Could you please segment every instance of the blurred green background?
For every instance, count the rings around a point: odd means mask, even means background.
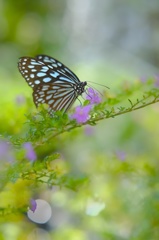
[[[19,56],[33,56],[37,54],[46,54],[58,59],[73,70],[82,81],[92,81],[110,86],[110,93],[118,90],[120,84],[126,81],[134,82],[138,79],[158,76],[159,54],[159,0],[126,1],[106,0],[68,0],[64,1],[38,0],[31,1],[27,0],[20,1],[0,0],[0,94],[1,98],[0,105],[0,134],[4,136],[20,134],[25,120],[25,112],[34,111],[33,102],[32,108],[28,108],[26,102],[32,102],[32,91],[18,72],[17,64]],[[93,128],[85,128],[72,134],[64,134],[63,139],[54,139],[60,143],[56,150],[64,157],[56,165],[62,164],[72,172],[79,174],[87,174],[90,179],[88,186],[76,192],[65,190],[45,190],[41,197],[46,199],[49,194],[53,213],[47,227],[42,227],[50,233],[40,233],[43,239],[66,239],[81,240],[89,239],[94,240],[113,239],[118,240],[141,239],[148,240],[159,239],[159,178],[158,174],[159,168],[159,145],[158,141],[159,131],[159,112],[158,103],[136,112],[103,121]],[[31,236],[32,229],[30,220],[22,219],[16,222],[4,223],[0,226],[1,233],[9,237],[0,239],[23,239],[16,236],[22,236],[22,229],[27,222],[24,239],[36,239]]]

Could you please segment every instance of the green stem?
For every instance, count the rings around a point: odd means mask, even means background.
[[[97,122],[102,120],[104,119],[113,118],[120,115],[137,110],[145,107],[155,103],[159,102],[158,96],[156,97],[155,97],[153,101],[148,102],[142,105],[138,106],[136,106],[146,100],[146,98],[143,99],[134,104],[132,107],[128,108],[125,110],[121,111],[111,114],[108,115],[110,116],[106,116],[104,115],[100,117],[95,118],[92,122]],[[91,120],[89,120],[89,121],[80,125],[79,124],[72,126],[66,125],[66,129],[65,127],[64,129],[60,131],[55,133],[56,134],[52,134],[47,138],[47,142],[51,140],[52,138],[56,137],[61,134],[65,132],[71,131],[72,130],[76,128],[79,128],[85,125],[89,125],[87,124],[91,123]],[[45,143],[44,142],[40,142],[35,148],[36,148],[41,145]],[[45,142],[46,144],[46,139]],[[135,106],[137,107],[134,107]]]

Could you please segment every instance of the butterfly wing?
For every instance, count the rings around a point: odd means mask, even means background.
[[[55,111],[60,110],[67,111],[67,109],[69,109],[76,99],[76,96],[73,89],[71,87],[70,89],[67,87],[54,84],[49,84],[51,85],[41,85],[37,86],[36,90],[34,90],[33,95],[34,102],[37,107],[40,103],[45,103],[49,105],[49,111]]]
[[[73,84],[75,83],[79,84],[80,82],[79,78],[67,67],[62,63],[54,58],[51,57],[46,55],[37,55],[36,58],[37,60],[42,62],[46,65],[52,69],[54,69],[55,72],[59,73],[59,78],[60,80],[72,82]]]
[[[80,83],[79,79],[73,72],[60,62],[55,59],[45,55],[39,55],[35,58],[25,57],[20,58],[18,65],[20,72],[25,79],[29,86],[33,87],[33,99],[36,106],[37,106],[41,103],[45,103],[49,105],[49,110],[51,111],[62,110],[67,111],[76,99],[77,95],[75,89],[76,89],[76,85]]]

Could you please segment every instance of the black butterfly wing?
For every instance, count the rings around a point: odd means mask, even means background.
[[[73,103],[76,100],[77,96],[75,89],[76,84],[80,83],[80,82],[76,75],[69,69],[64,65],[58,61],[48,56],[44,55],[39,55],[35,58],[25,57],[20,58],[18,65],[20,72],[25,79],[29,86],[33,87],[33,99],[36,106],[37,106],[41,103],[45,103],[49,105],[49,110],[51,111],[62,110],[66,111]]]
[[[23,57],[19,59],[18,66],[20,72],[25,79],[29,86],[31,86],[33,88],[37,85],[42,84],[44,79],[43,76],[47,76],[46,72],[48,71],[48,66],[47,68],[43,62],[40,62],[33,58],[27,57]],[[41,75],[37,74],[41,72]]]
[[[34,89],[33,96],[34,102],[36,106],[37,106],[42,103],[45,103],[49,105],[49,111],[52,111],[63,110],[64,112],[68,110],[74,102],[76,99],[76,95],[73,89],[71,88],[65,87],[65,85],[59,86],[61,85],[52,84],[48,85],[41,85],[37,86],[36,91]]]
[[[54,58],[51,57],[46,55],[37,55],[36,58],[37,60],[42,62],[50,68],[54,70],[57,74],[60,74],[57,77],[59,80],[68,81],[71,83],[75,84],[75,83],[79,84],[80,82],[79,78],[67,67],[62,63]]]

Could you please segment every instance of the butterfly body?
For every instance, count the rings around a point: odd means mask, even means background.
[[[81,82],[75,74],[68,68],[63,64],[57,60],[51,57],[44,55],[39,55],[34,58],[28,57],[23,57],[19,59],[18,67],[20,72],[25,79],[29,86],[31,86],[33,90],[33,99],[36,106],[40,104],[45,103],[49,105],[49,111],[53,111],[62,110],[66,112],[80,95],[85,91],[85,87],[87,84],[87,82]]]

